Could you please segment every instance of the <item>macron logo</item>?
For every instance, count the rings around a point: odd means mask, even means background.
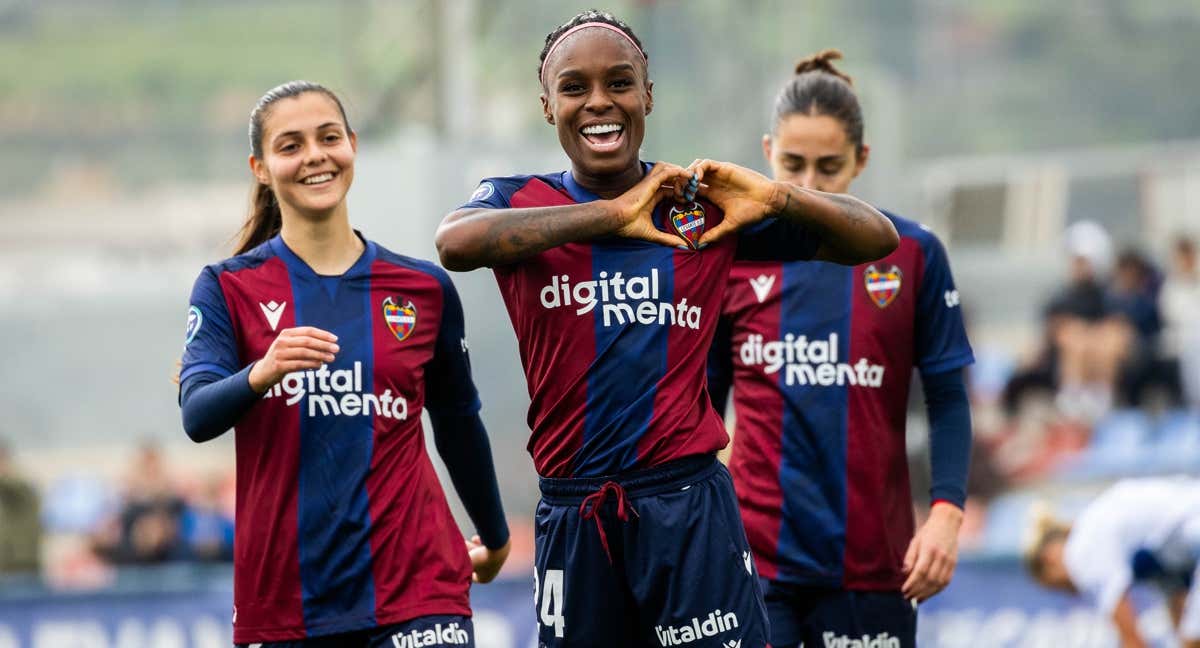
[[[775,275],[759,275],[759,276],[748,280],[754,292],[759,303],[763,303],[770,293],[776,278]]]
[[[753,575],[752,562],[752,558],[751,553],[747,551],[748,552],[743,552],[743,560],[746,570],[748,574]]]
[[[286,302],[278,303],[273,300],[267,303],[260,303],[260,307],[270,326],[274,332],[277,328],[278,324],[287,304]]]

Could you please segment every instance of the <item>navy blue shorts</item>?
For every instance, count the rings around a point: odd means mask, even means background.
[[[775,648],[795,648],[799,646],[826,648],[847,648],[859,646],[874,648],[916,648],[916,608],[898,591],[857,591],[803,586],[775,581],[764,581],[765,598],[771,626],[771,645]]]
[[[535,599],[540,648],[615,647],[763,648],[767,640],[767,619],[759,582],[739,515],[730,474],[712,455],[686,458],[651,469],[604,479],[541,479],[542,498],[536,513]]]
[[[368,630],[291,641],[243,644],[234,644],[239,648],[416,648],[420,647],[437,648],[474,648],[474,632],[471,618],[454,615],[441,615],[420,617],[409,621]]]

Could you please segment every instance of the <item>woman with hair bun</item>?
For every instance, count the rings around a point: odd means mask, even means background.
[[[970,415],[962,369],[973,361],[946,253],[934,233],[917,223],[881,209],[900,234],[900,246],[883,259],[848,266],[829,263],[797,263],[785,258],[736,262],[728,278],[722,317],[710,356],[708,389],[722,412],[732,387],[736,424],[729,465],[736,486],[742,518],[763,579],[774,648],[834,645],[868,636],[886,646],[915,646],[916,604],[946,587],[955,568],[971,438]],[[775,180],[822,192],[844,194],[868,163],[870,149],[864,138],[864,120],[852,80],[835,65],[842,53],[828,49],[799,61],[794,76],[778,93],[769,132],[762,139],[762,150]],[[932,464],[929,520],[915,530],[905,442],[908,393],[914,367],[920,371],[929,415]]]

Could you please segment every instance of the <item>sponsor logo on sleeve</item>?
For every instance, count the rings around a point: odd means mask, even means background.
[[[385,322],[398,341],[402,342],[412,335],[417,323],[417,308],[411,301],[398,297],[386,297],[382,304]]]
[[[900,639],[887,633],[880,633],[873,636],[865,635],[858,637],[851,637],[847,635],[839,635],[831,631],[826,631],[822,635],[825,648],[900,648],[901,644]]]
[[[471,195],[469,202],[475,202],[487,200],[489,198],[495,193],[494,185],[490,182],[482,182]]]
[[[866,268],[864,275],[865,287],[870,298],[879,308],[885,308],[892,303],[899,294],[902,286],[902,272],[897,266],[893,265],[886,269],[881,271],[875,265],[871,265]]]
[[[954,289],[944,291],[944,298],[947,308],[954,308],[960,305],[960,298],[958,290]]]
[[[193,340],[200,329],[203,322],[203,316],[201,311],[197,306],[193,305],[189,307],[186,332],[185,346]]]

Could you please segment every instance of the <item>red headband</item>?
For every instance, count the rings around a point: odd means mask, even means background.
[[[586,22],[578,25],[567,30],[556,39],[551,46],[542,62],[539,77],[545,82],[544,78],[545,68],[551,56],[562,41],[568,36],[583,29],[591,27],[597,27],[607,29],[618,34],[627,40],[638,52],[642,57],[645,63],[647,59],[640,46],[627,34],[621,29],[608,23],[600,22]]]

